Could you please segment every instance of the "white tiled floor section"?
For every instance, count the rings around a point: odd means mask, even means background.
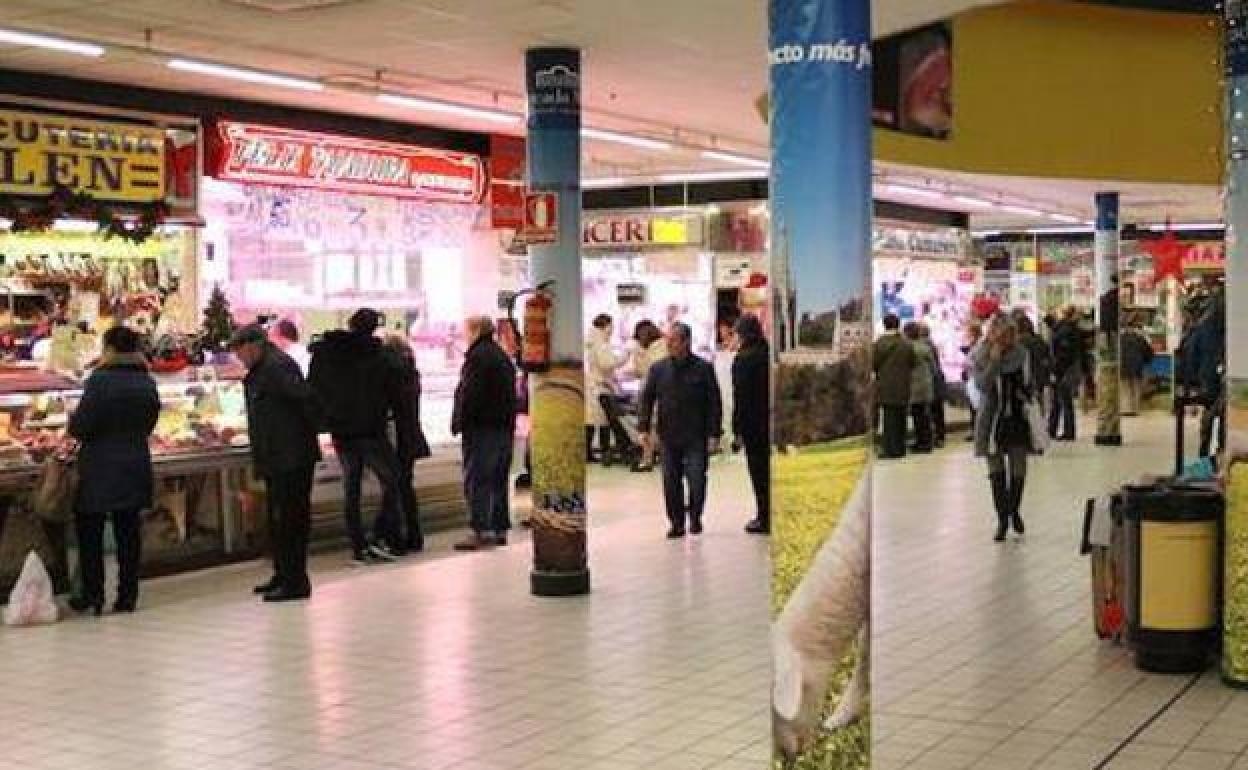
[[[0,630],[0,769],[124,770],[257,769],[603,770],[760,770],[769,766],[766,543],[741,534],[748,489],[742,465],[732,460],[714,470],[708,533],[699,540],[665,542],[656,475],[641,478],[622,472],[597,475],[591,488],[594,594],[586,599],[541,600],[528,596],[531,549],[523,539],[505,550],[466,556],[448,554],[446,537],[432,544],[434,553],[393,566],[354,570],[342,566],[342,555],[317,559],[315,598],[307,605],[264,606],[250,596],[250,585],[266,575],[258,564],[146,583],[140,614],[75,620],[40,629]]]
[[[1091,626],[1089,565],[1077,551],[1083,499],[1147,472],[1170,473],[1173,461],[1173,421],[1160,416],[1124,421],[1126,448],[1096,448],[1088,440],[1061,446],[1031,465],[1024,508],[1028,531],[1025,542],[992,543],[993,518],[985,469],[960,439],[942,453],[877,466],[875,496],[873,691],[875,768],[941,770],[956,768],[1077,770],[1096,767],[1190,682],[1191,677],[1162,677],[1138,673],[1122,649],[1096,640]],[[1248,694],[1232,693],[1210,671],[1150,728],[1105,766],[1114,770],[1145,768],[1248,768]]]

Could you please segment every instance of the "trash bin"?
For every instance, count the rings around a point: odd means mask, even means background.
[[[1218,642],[1221,523],[1225,505],[1222,493],[1210,484],[1180,483],[1171,479],[1153,484],[1124,487],[1124,508],[1127,540],[1126,601],[1128,640],[1140,670],[1163,673],[1190,673],[1204,670],[1210,663]]]

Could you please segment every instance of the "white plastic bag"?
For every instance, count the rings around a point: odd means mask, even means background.
[[[59,620],[59,611],[56,603],[51,579],[42,561],[33,549],[27,555],[23,568],[11,593],[3,614],[4,624],[11,626],[25,626],[54,623]]]

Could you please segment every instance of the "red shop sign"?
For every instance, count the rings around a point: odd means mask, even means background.
[[[468,204],[481,202],[485,190],[486,174],[481,158],[471,154],[378,141],[219,120],[212,144],[210,170],[213,176],[225,180],[306,187],[352,193],[375,194]]]

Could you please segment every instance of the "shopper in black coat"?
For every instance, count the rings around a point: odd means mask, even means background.
[[[744,448],[751,481],[756,500],[756,517],[745,526],[749,534],[770,534],[770,388],[770,351],[759,320],[754,315],[744,315],[737,321],[736,330],[739,347],[732,366],[734,444]]]
[[[392,356],[387,354],[375,333],[382,321],[380,314],[367,308],[356,312],[348,322],[348,331],[331,331],[312,347],[309,382],[324,409],[327,427],[333,439],[335,451],[343,470],[345,519],[353,550],[353,562],[361,565],[394,560],[403,553],[402,523],[408,515],[401,508],[399,460],[388,435],[391,416],[400,412],[400,373]],[[374,473],[383,490],[383,506],[374,523],[372,543],[366,536],[361,518],[361,500],[363,475],[366,468]]]
[[[431,456],[431,451],[421,425],[420,406],[422,392],[420,372],[417,368],[414,354],[408,341],[400,335],[391,335],[386,339],[385,347],[399,373],[399,395],[393,416],[399,471],[399,492],[403,499],[391,505],[403,510],[406,517],[405,522],[404,545],[407,552],[423,551],[424,544],[419,505],[414,488],[414,462]]]
[[[486,315],[467,319],[465,331],[469,345],[461,372],[461,378],[456,390],[452,420],[452,435],[461,435],[464,470],[464,490],[469,509],[472,535],[454,547],[458,550],[470,551],[494,545],[505,545],[510,523],[509,475],[513,457],[517,409],[516,368],[510,357],[496,342],[494,321]]]
[[[1087,366],[1088,352],[1086,340],[1078,322],[1078,310],[1071,305],[1064,310],[1062,319],[1054,326],[1051,343],[1052,353],[1052,372],[1054,392],[1054,402],[1049,415],[1049,434],[1053,439],[1061,441],[1074,441],[1076,437],[1076,425],[1075,398]]]
[[[101,614],[104,598],[103,534],[105,522],[111,515],[119,568],[119,586],[114,611],[133,612],[138,600],[138,576],[141,553],[141,512],[152,507],[154,492],[153,468],[149,440],[160,414],[160,397],[142,353],[139,334],[118,325],[104,334],[104,359],[86,382],[83,396],[68,425],[70,435],[82,443],[78,456],[79,484],[74,512],[78,539],[82,593],[70,600],[71,607],[80,612],[88,610]]]
[[[702,532],[702,516],[705,508],[709,455],[718,452],[722,433],[722,400],[715,372],[711,364],[691,352],[691,329],[685,324],[679,322],[672,324],[669,338],[669,357],[652,365],[641,395],[638,429],[649,452],[650,430],[657,409],[659,437],[662,449],[664,490],[667,514],[671,524],[667,537],[675,539],[685,536],[687,522],[689,531],[696,535]],[[686,503],[686,482],[688,486],[688,499]]]
[[[274,571],[274,577],[254,590],[270,602],[306,599],[310,594],[311,587],[306,568],[311,506],[310,499],[315,465],[322,458],[316,433],[320,418],[317,403],[296,362],[269,342],[265,330],[259,326],[251,326],[238,331],[230,345],[248,370],[244,382],[251,449],[255,471],[266,482]]]

